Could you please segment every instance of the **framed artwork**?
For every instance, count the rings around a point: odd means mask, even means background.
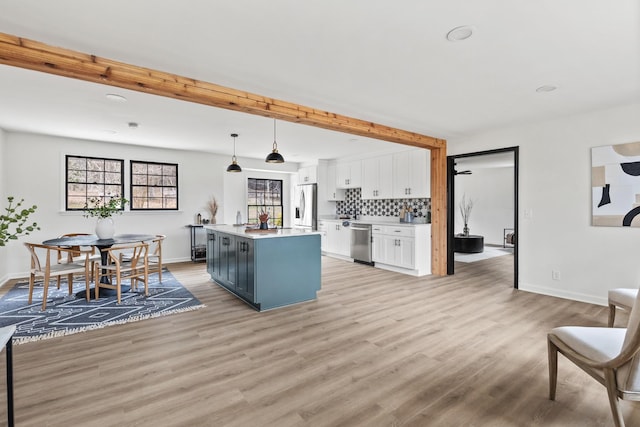
[[[591,148],[592,166],[592,226],[640,227],[640,142],[629,143],[596,147]]]

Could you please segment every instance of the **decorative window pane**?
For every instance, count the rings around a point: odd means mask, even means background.
[[[131,161],[131,210],[178,210],[178,165],[151,162],[135,161]]]
[[[124,160],[75,156],[67,155],[65,164],[66,172],[65,198],[67,211],[83,210],[91,198],[102,198],[108,200],[112,198],[124,198]]]

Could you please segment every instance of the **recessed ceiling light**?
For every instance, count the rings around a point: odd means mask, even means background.
[[[556,90],[557,88],[556,86],[550,85],[545,85],[538,87],[536,90],[536,92],[540,93],[551,92]]]
[[[123,96],[115,94],[107,94],[106,97],[108,99],[115,102],[125,102],[128,100]]]
[[[128,125],[129,128],[132,129],[137,129],[139,125],[138,123],[134,122],[129,122]]]
[[[461,26],[454,28],[448,32],[446,36],[447,40],[452,41],[460,41],[465,40],[469,38],[473,35],[474,30],[474,26]]]

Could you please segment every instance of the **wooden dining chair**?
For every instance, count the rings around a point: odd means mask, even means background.
[[[61,251],[58,252],[58,263],[67,263],[71,262],[80,263],[84,263],[86,252],[89,252],[89,259],[91,263],[100,262],[100,253],[92,246],[83,246],[74,245],[64,247],[73,251],[70,253],[65,253]],[[66,233],[59,236],[58,238],[84,236],[89,236],[89,233]],[[90,271],[91,277],[93,274],[93,267],[91,267]],[[58,290],[60,287],[60,278],[58,278]],[[90,278],[92,281],[93,277]]]
[[[43,293],[42,310],[46,309],[49,282],[52,277],[57,277],[66,276],[68,284],[69,296],[73,291],[73,274],[84,274],[87,294],[86,299],[89,300],[90,272],[91,264],[89,260],[88,252],[84,253],[85,258],[83,263],[76,262],[58,263],[57,258],[59,252],[67,253],[70,257],[75,252],[71,249],[32,243],[24,243],[30,254],[31,260],[29,283],[29,292],[28,303],[31,304],[35,282],[36,278],[43,277]]]
[[[148,256],[149,274],[158,273],[158,280],[161,284],[162,280],[162,271],[163,267],[162,260],[162,245],[166,235],[157,234],[154,239],[150,242],[151,246],[149,250],[150,252]],[[129,261],[133,252],[122,252],[122,261]]]
[[[609,308],[608,327],[614,327],[616,312],[618,308],[628,311],[632,309],[633,305],[638,293],[638,289],[630,288],[616,288],[608,291],[608,304]]]
[[[639,292],[637,294],[632,306],[627,328],[595,327],[565,326],[553,329],[548,335],[549,381],[549,400],[555,400],[557,380],[557,353],[560,353],[606,387],[615,426],[624,427],[624,421],[619,405],[619,399],[640,401],[640,313]]]
[[[139,281],[143,283],[145,296],[148,296],[148,252],[149,246],[146,242],[132,244],[120,245],[102,249],[102,252],[107,253],[107,263],[96,263],[94,268],[95,288],[95,300],[99,299],[99,289],[104,288],[116,290],[117,298],[117,303],[121,304],[121,287],[123,280],[130,279],[132,289],[136,289]],[[124,261],[122,253],[130,253],[130,256]]]

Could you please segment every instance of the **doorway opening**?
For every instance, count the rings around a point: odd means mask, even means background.
[[[475,246],[489,244],[513,248],[513,288],[518,290],[518,249],[520,237],[518,227],[518,180],[519,146],[448,156],[447,163],[447,275],[455,274],[455,246],[465,245],[465,250],[474,251],[480,249]],[[471,200],[474,205],[468,217],[472,222],[472,215],[481,216],[483,210],[491,212],[481,220],[476,222],[478,233],[470,232],[470,238],[461,238],[463,231],[461,227],[460,200],[463,194],[467,203]],[[472,180],[476,178],[475,185],[469,185],[469,181],[463,182],[459,179]],[[474,194],[467,194],[467,189],[473,189]],[[473,230],[473,221],[469,228]],[[458,180],[458,189],[455,188]]]

